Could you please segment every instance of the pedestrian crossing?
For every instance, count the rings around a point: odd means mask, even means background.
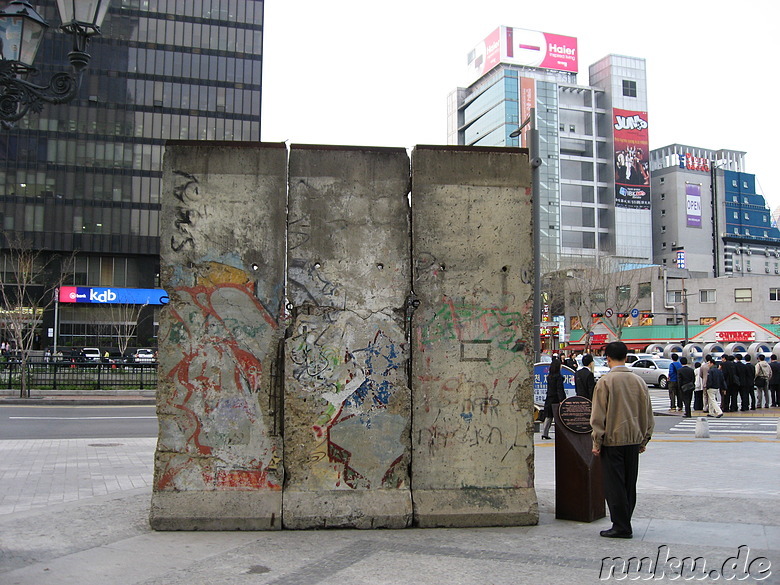
[[[707,418],[709,431],[710,435],[764,435],[775,436],[777,432],[778,419],[775,417],[745,419],[746,418],[729,418],[727,413],[723,417],[718,419],[712,418]],[[686,434],[695,434],[696,421],[698,417],[683,419],[670,428],[669,433]]]

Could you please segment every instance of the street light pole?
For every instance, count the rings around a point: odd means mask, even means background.
[[[529,141],[529,159],[532,169],[532,209],[533,213],[532,226],[534,276],[533,283],[533,340],[534,360],[539,362],[541,354],[541,280],[540,219],[541,213],[539,168],[542,163],[539,153],[539,136],[536,121],[535,108],[531,108],[527,119],[515,130],[509,136],[513,138],[520,136],[524,127],[530,124],[528,135]]]

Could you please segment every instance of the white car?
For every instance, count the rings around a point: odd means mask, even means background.
[[[132,355],[134,363],[152,363],[156,361],[156,352],[151,349],[143,348],[144,349],[139,349]]]
[[[634,373],[638,375],[649,385],[654,385],[660,388],[664,389],[668,388],[668,379],[669,367],[673,360],[662,358],[651,358],[649,359],[640,359],[628,365]]]
[[[606,358],[599,356],[593,356],[594,376],[595,380],[597,380],[603,375],[611,371],[606,362]],[[582,367],[582,356],[578,356],[576,360],[577,362],[578,369]]]
[[[83,348],[81,351],[81,357],[83,361],[96,362],[101,362],[101,353],[99,348]]]

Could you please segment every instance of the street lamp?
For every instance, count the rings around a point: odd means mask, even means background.
[[[517,129],[510,133],[510,137],[515,138],[521,135],[524,128],[530,123],[530,141],[529,156],[532,169],[532,197],[533,223],[532,227],[534,272],[533,291],[533,318],[534,328],[533,345],[535,361],[539,361],[541,353],[541,281],[540,218],[541,214],[540,195],[540,185],[539,168],[542,162],[539,156],[539,137],[536,125],[535,108],[531,108],[528,117]]]
[[[32,65],[48,24],[26,0],[12,0],[0,13],[0,120],[5,127],[10,127],[30,111],[38,113],[42,110],[44,103],[59,104],[71,101],[79,89],[82,74],[89,62],[90,56],[86,51],[90,38],[101,34],[100,28],[111,0],[57,0],[58,7],[62,23],[61,30],[73,36],[73,49],[68,56],[73,71],[55,73],[47,85],[38,85],[26,80],[27,76],[37,74],[37,69]]]

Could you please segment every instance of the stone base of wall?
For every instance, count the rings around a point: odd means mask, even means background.
[[[415,524],[421,528],[450,527],[456,528],[461,527],[514,526],[537,525],[539,517],[536,493],[534,488],[468,488],[464,489],[414,489],[414,510]]]
[[[152,497],[150,516],[150,524],[153,530],[171,531],[182,530],[218,531],[237,530],[280,530],[282,526],[281,516],[282,510],[282,491],[235,491],[167,492],[155,492]]]
[[[285,489],[283,507],[284,529],[352,528],[365,529],[386,528],[397,529],[411,527],[413,515],[411,494],[409,490],[398,489],[354,491],[341,490],[323,491],[301,491]]]

